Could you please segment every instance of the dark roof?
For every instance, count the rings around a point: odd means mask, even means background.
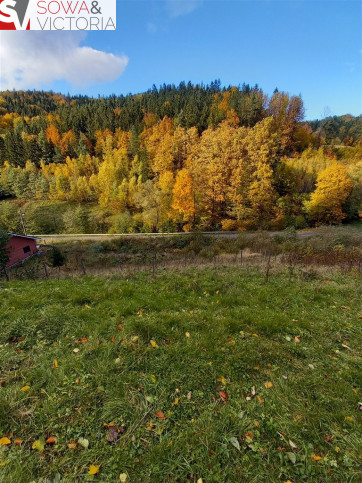
[[[21,234],[7,233],[12,237],[18,237],[28,239],[35,240],[39,240],[40,238],[30,236],[20,235]]]

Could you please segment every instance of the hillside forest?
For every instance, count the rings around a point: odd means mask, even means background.
[[[257,86],[221,87],[220,80],[207,85],[188,84],[155,86],[144,94],[93,98],[56,94],[52,92],[24,91],[0,92],[0,227],[9,231],[21,231],[19,209],[23,214],[28,232],[34,234],[61,233],[93,233],[150,232],[270,229],[276,230],[353,222],[361,217],[362,161],[362,116],[335,116],[316,121],[305,122],[302,97],[275,90],[270,97]]]

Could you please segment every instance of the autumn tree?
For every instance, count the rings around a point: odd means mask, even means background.
[[[173,191],[173,201],[172,208],[180,215],[183,221],[188,223],[188,225],[193,221],[195,221],[196,208],[195,203],[195,196],[192,177],[188,169],[185,168],[179,171],[177,175]]]
[[[347,216],[343,211],[343,207],[352,190],[352,182],[348,175],[345,167],[338,163],[334,163],[320,173],[317,179],[316,190],[312,193],[310,201],[305,203],[309,219],[317,225],[324,224],[338,224]]]

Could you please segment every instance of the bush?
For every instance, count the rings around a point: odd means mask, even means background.
[[[238,228],[238,223],[236,220],[232,219],[225,219],[221,221],[222,230],[225,231],[236,231]]]
[[[105,248],[102,243],[93,243],[95,244],[91,244],[89,248],[89,252],[92,254],[101,254],[105,252]]]
[[[52,247],[48,258],[49,262],[50,265],[55,268],[63,266],[66,262],[66,258],[62,251],[57,247]]]

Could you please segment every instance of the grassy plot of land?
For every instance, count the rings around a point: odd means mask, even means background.
[[[229,269],[163,274],[154,278],[140,271],[130,280],[96,278],[4,283],[0,285],[0,478],[1,482],[87,481],[128,482],[254,482],[303,481],[336,482],[358,481],[361,455],[361,413],[357,404],[362,400],[360,362],[359,277],[355,274],[329,273],[328,279],[302,280],[291,275],[275,274],[266,285],[258,270]]]

